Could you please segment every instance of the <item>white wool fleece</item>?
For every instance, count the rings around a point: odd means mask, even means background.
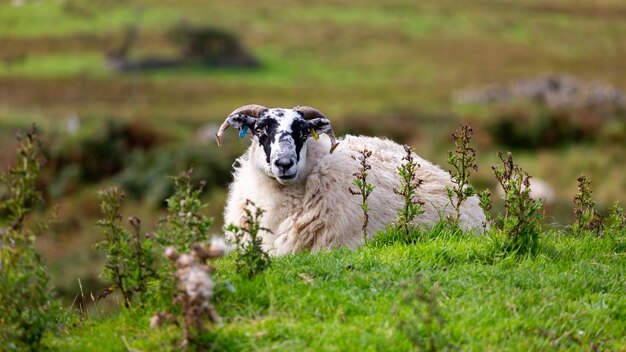
[[[270,254],[281,255],[303,250],[317,251],[340,247],[355,248],[363,244],[361,198],[350,194],[348,190],[359,167],[359,161],[352,158],[365,148],[373,152],[368,162],[371,166],[367,181],[375,186],[368,200],[369,212],[368,236],[372,235],[394,222],[404,202],[403,197],[394,193],[394,189],[399,187],[401,179],[397,172],[398,166],[402,165],[405,152],[404,147],[387,139],[347,135],[332,154],[328,153],[331,144],[327,136],[323,135],[317,141],[310,139],[307,144],[307,163],[292,186],[284,186],[260,171],[251,161],[250,154],[262,152],[254,142],[245,154],[238,159],[240,166],[234,170],[234,180],[229,189],[224,217],[226,224],[243,225],[247,198],[266,212],[261,219],[261,226],[270,229],[272,233],[261,231],[263,246]],[[445,191],[445,186],[453,186],[450,174],[437,166],[415,155],[415,160],[420,166],[417,170],[417,177],[423,180],[423,184],[416,191],[418,199],[425,202],[425,213],[417,216],[416,223],[432,225],[438,222],[441,216],[454,216],[454,210]],[[477,197],[473,196],[465,201],[461,208],[460,225],[462,229],[481,231],[486,220]]]

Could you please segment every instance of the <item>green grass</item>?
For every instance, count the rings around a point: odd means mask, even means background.
[[[397,240],[381,240],[354,251],[342,250],[313,254],[303,253],[275,259],[269,269],[251,280],[235,274],[232,256],[216,261],[218,281],[228,280],[235,288],[234,293],[219,285],[215,302],[218,311],[225,319],[224,324],[203,335],[201,341],[212,350],[356,350],[373,351],[377,350],[404,351],[412,348],[411,342],[399,327],[401,321],[420,330],[422,316],[416,315],[402,299],[418,285],[428,290],[437,282],[441,288],[438,298],[444,325],[439,333],[448,346],[470,351],[539,350],[582,350],[594,345],[603,350],[617,350],[624,347],[626,326],[625,246],[602,238],[573,238],[562,232],[546,232],[537,255],[520,258],[498,254],[492,238],[469,235],[453,235],[446,229],[427,233],[424,241],[409,245]],[[152,311],[148,308],[88,319],[58,335],[49,337],[48,343],[57,348],[69,351],[89,350],[97,346],[104,351],[126,349],[124,339],[129,346],[143,350],[168,349],[176,344],[179,332],[174,326],[150,331],[147,322]]]
[[[40,78],[38,79],[72,77],[80,75],[94,77],[103,76],[107,73],[103,63],[104,59],[101,53],[84,53],[77,55],[71,54],[59,54],[41,55],[33,57],[28,57],[21,61],[16,63],[0,63],[0,76],[13,77]]]

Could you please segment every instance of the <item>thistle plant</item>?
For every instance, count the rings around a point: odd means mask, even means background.
[[[99,193],[103,218],[97,223],[102,229],[103,240],[97,244],[97,248],[105,249],[107,258],[103,275],[113,282],[114,286],[104,291],[99,297],[99,300],[116,290],[120,291],[124,299],[125,306],[130,307],[134,294],[144,295],[148,290],[148,281],[157,276],[154,268],[155,260],[152,250],[153,245],[152,240],[141,234],[140,221],[137,217],[130,217],[129,221],[133,229],[129,231],[121,226],[122,217],[120,213],[124,198],[124,193],[115,187]]]
[[[575,222],[573,226],[573,231],[575,234],[580,236],[586,232],[592,233],[596,235],[600,235],[602,228],[602,223],[599,215],[595,209],[595,202],[592,197],[591,180],[588,180],[583,174],[577,178],[578,184],[578,191],[574,198],[574,210]]]
[[[265,211],[257,206],[254,202],[246,199],[246,207],[244,208],[245,216],[244,224],[240,227],[233,224],[227,225],[226,230],[232,233],[234,238],[237,251],[237,255],[235,260],[235,264],[238,272],[246,274],[250,278],[258,274],[267,268],[271,263],[271,259],[268,253],[262,247],[262,239],[259,234],[262,231],[271,233],[271,230],[261,226],[260,220]]]
[[[484,190],[478,194],[479,198],[479,205],[481,208],[486,218],[486,220],[484,224],[483,225],[484,230],[487,230],[488,227],[491,222],[490,210],[492,209],[491,195],[491,191],[488,189]]]
[[[374,190],[375,186],[367,182],[368,171],[371,170],[371,165],[368,164],[367,159],[372,156],[372,152],[364,148],[360,153],[360,157],[352,156],[352,159],[359,160],[360,165],[358,171],[353,174],[354,178],[352,184],[356,187],[355,191],[351,186],[347,190],[353,195],[360,195],[362,200],[360,205],[363,213],[362,232],[363,234],[364,244],[367,243],[367,227],[369,222],[368,205],[367,200],[373,190]]]
[[[446,192],[455,212],[453,222],[458,225],[460,217],[462,204],[470,197],[476,194],[476,192],[469,183],[469,178],[472,173],[477,171],[478,167],[476,163],[476,150],[470,146],[471,139],[473,135],[473,129],[467,125],[461,125],[452,135],[455,146],[454,151],[448,151],[448,163],[454,168],[449,171],[454,185],[453,187],[446,186]]]
[[[539,211],[543,205],[541,201],[534,200],[530,196],[530,176],[521,169],[513,160],[512,154],[508,152],[506,159],[500,151],[498,156],[502,163],[501,167],[494,165],[492,167],[496,178],[505,193],[504,202],[504,214],[499,216],[496,222],[497,227],[506,235],[508,240],[505,245],[505,249],[520,253],[533,252],[537,245],[540,231],[538,222],[540,217]]]
[[[206,185],[202,181],[198,187],[194,187],[191,180],[194,171],[191,169],[173,178],[174,184],[174,194],[166,200],[167,205],[168,215],[160,222],[160,226],[156,233],[156,240],[163,248],[174,246],[178,251],[183,252],[189,251],[191,244],[209,240],[209,231],[212,225],[213,220],[205,216],[200,212],[208,205],[202,202],[200,197]]]
[[[177,269],[172,276],[176,283],[177,293],[172,302],[175,306],[180,306],[182,315],[182,338],[181,345],[183,349],[194,343],[196,337],[205,330],[205,320],[215,323],[221,323],[220,318],[212,303],[215,284],[211,276],[213,270],[206,261],[223,256],[228,252],[228,248],[222,238],[212,240],[210,246],[206,247],[198,243],[192,244],[190,253],[180,254],[173,246],[166,248],[164,254]],[[178,324],[178,318],[172,313],[157,312],[151,319],[150,326],[155,329],[167,322]],[[202,349],[200,345],[195,347]]]
[[[36,188],[36,184],[43,162],[41,158],[42,149],[35,126],[24,135],[18,134],[19,146],[14,164],[0,175],[0,248],[0,345],[2,350],[10,351],[31,350],[40,350],[40,342],[45,332],[53,328],[58,313],[49,282],[49,276],[41,258],[34,248],[36,237],[47,227],[45,223],[33,229],[25,223],[30,210],[42,199]]]
[[[626,240],[626,214],[624,214],[624,210],[619,202],[617,202],[609,208],[607,217],[604,224],[605,232],[609,237],[610,235],[613,240],[619,239]]]
[[[415,217],[424,213],[424,202],[417,197],[416,190],[422,185],[423,180],[417,177],[417,169],[421,166],[415,161],[411,148],[405,145],[404,148],[406,155],[401,159],[405,162],[397,168],[398,173],[401,179],[399,188],[394,189],[394,193],[403,197],[405,203],[398,213],[397,223],[404,231],[405,236],[409,236],[412,227],[412,223]]]

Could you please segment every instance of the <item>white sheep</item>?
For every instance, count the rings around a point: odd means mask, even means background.
[[[372,166],[367,180],[376,187],[368,199],[369,211],[369,223],[367,231],[370,236],[385,228],[396,219],[404,199],[393,191],[401,183],[397,170],[405,153],[403,146],[386,139],[349,135],[337,142],[329,120],[319,111],[310,107],[297,107],[293,109],[268,108],[258,105],[247,105],[233,111],[222,125],[216,136],[218,146],[226,129],[230,126],[238,128],[242,137],[251,129],[252,141],[246,153],[237,160],[239,165],[235,167],[234,180],[229,188],[224,215],[225,224],[244,225],[246,200],[250,200],[266,211],[260,225],[272,232],[261,231],[263,246],[270,254],[280,255],[302,250],[319,251],[339,247],[355,248],[363,244],[360,199],[350,195],[348,190],[358,168],[359,161],[352,158],[365,148],[373,152],[369,160]],[[425,202],[425,213],[418,216],[416,222],[427,225],[435,224],[441,217],[452,216],[454,211],[446,194],[445,186],[452,186],[450,173],[427,161],[414,156],[419,166],[417,176],[424,181],[417,191],[418,198]],[[474,196],[466,200],[461,207],[460,227],[481,232],[486,219],[479,205],[478,198]]]

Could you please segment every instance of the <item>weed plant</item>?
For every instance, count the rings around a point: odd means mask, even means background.
[[[401,179],[399,188],[394,189],[395,193],[403,197],[404,201],[403,207],[400,209],[397,220],[397,225],[404,230],[404,235],[408,237],[415,226],[411,225],[416,217],[424,213],[424,202],[417,198],[416,190],[422,185],[423,180],[418,178],[416,174],[417,170],[420,166],[415,160],[411,148],[405,145],[404,148],[406,154],[403,158],[404,163],[396,169]]]
[[[148,238],[141,234],[140,221],[137,217],[130,217],[129,222],[134,230],[129,231],[120,225],[122,218],[120,212],[125,195],[122,191],[115,187],[99,193],[103,217],[97,224],[101,227],[104,240],[98,243],[97,247],[105,250],[107,259],[103,273],[105,277],[114,282],[114,286],[104,291],[99,297],[100,300],[117,289],[121,292],[126,307],[130,307],[135,293],[143,297],[148,291],[148,285],[150,280],[156,277],[155,262],[152,239]],[[141,298],[140,302],[145,301]]]
[[[49,282],[49,276],[40,256],[35,250],[34,246],[36,237],[46,228],[46,223],[33,230],[25,226],[26,217],[34,206],[41,200],[36,184],[43,163],[41,158],[42,150],[35,126],[23,136],[18,135],[21,144],[17,152],[15,163],[6,171],[0,174],[0,184],[5,187],[6,193],[2,194],[0,205],[0,347],[3,351],[39,350],[41,341],[46,331],[53,329],[59,313]]]
[[[540,215],[539,211],[543,205],[541,201],[535,200],[530,197],[530,176],[519,167],[514,161],[511,152],[507,153],[506,159],[500,151],[497,155],[503,164],[499,167],[493,164],[492,168],[498,182],[504,191],[504,214],[499,214],[496,223],[497,228],[506,236],[506,240],[503,244],[503,249],[507,252],[513,252],[521,254],[528,253],[533,253],[537,248],[540,233],[539,224]]]
[[[200,198],[205,186],[205,182],[200,182],[199,187],[194,187],[192,182],[193,168],[173,178],[175,190],[173,195],[166,200],[167,206],[168,214],[161,222],[158,230],[156,233],[156,238],[159,244],[164,248],[172,246],[180,252],[188,252],[191,248],[191,244],[205,241],[209,239],[209,231],[214,220],[205,216],[201,212],[208,205],[202,202]]]
[[[492,222],[492,218],[491,217],[490,212],[492,208],[491,195],[491,191],[488,189],[484,190],[478,194],[479,198],[479,205],[481,208],[486,218],[486,222],[482,225],[485,231],[489,228],[490,223]]]
[[[469,178],[472,172],[477,172],[478,168],[476,161],[476,150],[470,146],[471,139],[473,135],[473,131],[471,127],[467,125],[461,125],[452,135],[455,146],[454,151],[448,151],[448,162],[453,168],[450,172],[454,186],[450,187],[446,186],[446,192],[455,212],[455,216],[453,220],[454,224],[458,225],[460,217],[462,204],[470,197],[477,193],[469,183]]]
[[[170,246],[180,253],[190,252],[192,243],[201,243],[209,239],[209,233],[213,220],[200,213],[208,206],[200,198],[205,186],[204,182],[200,182],[199,187],[194,187],[192,180],[193,170],[191,169],[173,177],[174,187],[174,193],[166,200],[168,213],[160,222],[157,230],[154,235],[159,251],[163,251]],[[158,277],[150,287],[150,297],[157,305],[168,304],[167,300],[164,301],[160,298],[167,298],[176,296],[176,284],[173,278],[174,267],[170,261],[164,260],[157,256]]]
[[[172,303],[181,307],[182,318],[182,335],[181,346],[184,350],[192,344],[199,349],[203,347],[195,343],[197,335],[205,331],[204,323],[207,319],[218,324],[221,319],[212,305],[212,301],[215,285],[211,276],[212,268],[205,262],[209,259],[223,256],[227,251],[223,241],[213,241],[210,247],[206,248],[198,243],[193,244],[191,252],[180,255],[174,247],[168,247],[165,251],[165,256],[174,264],[177,269],[172,275],[177,285],[177,294],[174,298]],[[177,317],[170,313],[157,312],[151,319],[151,327],[156,328],[167,322],[179,323]]]
[[[260,220],[265,211],[257,206],[254,202],[246,199],[246,207],[244,208],[245,216],[244,224],[241,227],[234,224],[230,224],[226,227],[226,231],[231,232],[235,241],[237,251],[235,263],[238,272],[244,274],[248,277],[251,278],[265,270],[271,263],[271,259],[268,253],[262,247],[262,239],[259,235],[261,231],[271,232],[272,231],[261,226]]]
[[[367,182],[368,170],[371,170],[371,166],[367,160],[372,155],[371,151],[365,149],[359,152],[361,157],[352,156],[352,159],[359,160],[360,166],[357,172],[353,173],[354,178],[352,184],[358,189],[354,190],[351,186],[348,190],[352,195],[360,195],[362,199],[360,204],[363,214],[362,229],[364,244],[367,244],[367,228],[369,221],[368,206],[367,199],[375,187],[375,186]]]
[[[619,245],[626,245],[626,215],[624,214],[624,210],[619,202],[617,202],[609,208],[607,217],[604,223],[604,234],[608,237],[615,243]]]
[[[602,228],[602,222],[600,217],[595,208],[595,202],[592,196],[591,181],[586,176],[582,175],[577,178],[578,184],[578,191],[574,198],[574,210],[575,222],[572,227],[573,233],[579,236],[583,235],[587,233],[597,236],[601,234]]]

